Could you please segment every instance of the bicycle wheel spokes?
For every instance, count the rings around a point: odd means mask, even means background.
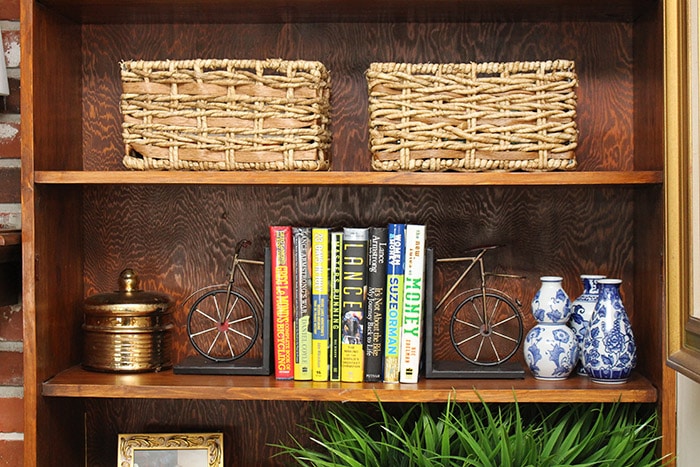
[[[230,318],[232,314],[238,303],[239,297],[235,295],[230,295],[229,300],[233,302],[229,303],[227,312],[225,318],[222,319],[222,321],[228,321]]]
[[[194,348],[202,355],[213,361],[222,362],[231,361],[241,357],[251,349],[257,339],[259,328],[258,316],[249,300],[235,291],[215,290],[207,293],[198,299],[192,306],[188,315],[187,324],[188,336]]]
[[[455,349],[461,357],[470,362],[479,365],[495,365],[506,361],[518,350],[522,337],[522,319],[518,310],[510,300],[499,292],[490,290],[483,294],[480,290],[468,296],[455,307],[450,323],[450,338]]]
[[[253,319],[252,315],[247,317],[244,317],[237,320],[229,321],[228,323],[229,327],[227,332],[236,334],[241,337],[248,340],[253,340],[254,336],[245,333],[245,332],[234,327],[236,324],[243,323],[246,321]]]

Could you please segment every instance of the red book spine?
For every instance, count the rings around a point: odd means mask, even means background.
[[[292,280],[293,276],[292,231],[291,226],[270,226],[271,255],[273,304],[273,334],[275,377],[279,379],[294,379],[294,346],[293,287]]]

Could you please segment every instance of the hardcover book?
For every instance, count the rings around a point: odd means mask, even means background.
[[[342,290],[341,295],[342,305],[341,381],[350,382],[362,382],[364,375],[363,330],[364,326],[364,315],[366,308],[367,262],[368,228],[344,228],[342,266]]]
[[[294,324],[292,296],[293,263],[292,254],[292,226],[270,226],[271,266],[272,297],[273,307],[273,336],[274,374],[277,379],[293,379],[294,375],[293,357],[294,353]]]
[[[342,264],[343,232],[331,232],[330,237],[330,309],[329,313],[330,321],[330,373],[329,377],[330,381],[340,381],[341,376],[340,371],[341,366],[342,316],[342,301],[341,297],[342,283]]]
[[[364,380],[368,382],[382,382],[384,361],[385,307],[385,297],[387,272],[386,267],[388,232],[387,227],[370,227],[369,232],[368,254],[367,307],[365,317],[364,347],[365,369]]]
[[[311,245],[311,229],[307,227],[293,227],[294,253],[294,330],[295,340],[294,380],[312,380],[312,350],[311,293],[312,286],[310,265]]]
[[[329,228],[313,228],[311,245],[312,251],[312,377],[313,381],[327,381],[329,377],[329,256]]]
[[[387,270],[385,329],[384,366],[383,382],[398,383],[400,363],[399,359],[403,301],[403,289],[405,258],[405,224],[393,224],[388,225],[388,247]]]
[[[425,249],[425,226],[408,224],[406,228],[406,246],[403,297],[403,310],[401,336],[400,363],[400,373],[399,382],[404,383],[417,383],[419,374],[421,353],[424,289]]]

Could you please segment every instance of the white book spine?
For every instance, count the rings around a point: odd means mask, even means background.
[[[420,367],[423,318],[425,251],[425,243],[426,229],[424,225],[416,225],[408,224],[406,228],[406,262],[403,292],[403,307],[400,354],[400,373],[399,382],[404,383],[417,383]]]

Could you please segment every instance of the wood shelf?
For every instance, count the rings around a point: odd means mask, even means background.
[[[0,231],[0,247],[13,246],[21,244],[21,232],[18,230],[12,230],[10,231]]]
[[[242,376],[176,375],[170,370],[157,373],[129,374],[116,374],[89,372],[77,366],[64,371],[43,384],[43,395],[53,397],[222,400],[246,400],[371,402],[379,399],[384,402],[444,402],[451,398],[461,402],[529,402],[635,402],[652,403],[657,401],[657,391],[650,381],[635,372],[628,383],[616,385],[594,383],[588,378],[577,376],[561,381],[541,381],[529,376],[521,380],[458,380],[422,379],[416,384],[350,383],[280,381],[271,376]]]
[[[570,172],[498,172],[468,173],[446,172],[435,173],[399,172],[361,172],[339,171],[309,172],[191,172],[145,171],[141,172],[127,171],[36,171],[35,182],[39,184],[151,184],[242,185],[325,185],[352,186],[382,185],[391,186],[468,186],[488,185],[495,186],[580,185],[638,185],[661,184],[663,180],[663,171],[602,171]]]

